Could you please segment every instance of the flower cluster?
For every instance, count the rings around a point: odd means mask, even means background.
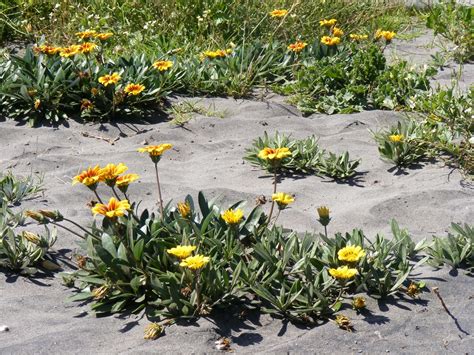
[[[201,60],[205,59],[206,58],[211,59],[222,58],[226,57],[232,53],[234,51],[231,49],[220,49],[213,51],[209,50],[205,51],[201,54]]]

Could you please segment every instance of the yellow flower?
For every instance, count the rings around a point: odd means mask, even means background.
[[[146,326],[144,334],[144,339],[149,340],[154,340],[156,339],[162,334],[163,330],[163,326],[157,323],[150,323],[150,324]]]
[[[48,45],[40,45],[42,46],[37,46],[32,49],[37,53],[41,53],[49,55],[53,55],[58,53],[61,49],[60,47],[56,47]]]
[[[183,260],[180,264],[180,266],[189,268],[195,270],[203,268],[209,261],[210,259],[209,257],[197,254],[199,255],[191,256],[190,256]]]
[[[276,9],[272,11],[268,14],[272,17],[284,17],[288,12],[288,10],[284,9]]]
[[[388,42],[390,42],[396,35],[396,33],[391,31],[387,31],[379,29],[378,29],[375,34],[375,39],[378,39],[383,38]]]
[[[135,181],[139,178],[139,174],[127,174],[119,176],[118,176],[116,180],[115,181],[116,186],[124,193],[126,193],[128,188],[129,184]]]
[[[95,30],[84,30],[86,31],[78,32],[75,35],[80,38],[83,39],[87,39],[95,36],[96,32]]]
[[[91,53],[97,46],[95,43],[89,42],[85,42],[80,45],[80,52],[84,53],[85,54]]]
[[[360,310],[366,307],[366,299],[363,297],[355,297],[352,302],[353,309],[357,311],[358,310]]]
[[[234,209],[229,209],[227,210],[221,214],[221,218],[229,225],[236,225],[240,223],[243,218],[244,215],[242,210],[240,209],[232,210]]]
[[[276,202],[281,210],[282,209],[283,209],[290,204],[294,202],[294,200],[293,196],[290,195],[282,192],[280,192],[272,195],[272,200]]]
[[[155,61],[152,65],[154,68],[160,71],[165,71],[169,69],[173,66],[174,63],[172,61],[166,60],[158,60],[160,61]]]
[[[185,246],[179,245],[179,246],[169,249],[167,249],[167,253],[175,256],[181,259],[184,259],[189,257],[196,248],[196,246],[193,246],[189,245]]]
[[[232,53],[232,49],[228,49],[226,50],[218,49],[220,50],[212,51],[204,51],[201,55],[201,60],[207,57],[208,58],[213,59],[218,58],[222,58],[227,56]]]
[[[348,245],[338,251],[338,258],[340,261],[351,262],[356,262],[358,261],[366,255],[365,251],[360,247],[362,246],[356,246]]]
[[[82,99],[80,109],[81,111],[88,110],[92,109],[94,106],[90,100],[86,99]]]
[[[117,72],[113,72],[115,73],[105,75],[100,77],[99,78],[98,80],[102,85],[107,86],[110,84],[117,84],[121,77]]]
[[[68,47],[61,48],[59,52],[60,56],[63,57],[68,58],[75,55],[79,53],[80,51],[81,46],[79,45],[72,45]]]
[[[106,40],[114,35],[112,34],[114,33],[108,32],[104,33],[99,33],[94,36],[95,37],[102,41]]]
[[[80,174],[76,175],[73,179],[72,185],[74,185],[78,183],[81,183],[92,189],[94,189],[98,183],[102,180],[100,174],[100,169],[99,165],[96,165],[96,166],[92,168],[90,167],[86,170],[82,171]]]
[[[141,84],[130,83],[125,87],[124,92],[128,94],[129,95],[133,95],[135,96],[140,94],[145,88],[145,86]]]
[[[263,160],[269,160],[270,162],[279,161],[283,159],[292,155],[291,151],[286,147],[276,148],[272,148],[266,147],[260,151],[257,157]]]
[[[348,268],[348,266],[341,266],[343,267],[339,267],[336,269],[333,268],[329,269],[329,274],[333,277],[337,279],[340,279],[345,280],[350,279],[356,276],[358,273],[357,269],[352,268]]]
[[[336,19],[330,19],[328,20],[324,19],[319,21],[321,27],[331,27],[335,25],[337,21]]]
[[[300,41],[296,41],[296,42],[289,45],[288,44],[288,48],[289,50],[294,52],[297,53],[301,52],[307,45],[307,43],[305,42]]]
[[[332,30],[332,32],[333,36],[337,37],[341,37],[344,33],[343,30],[337,27],[333,27]]]
[[[38,110],[39,109],[41,105],[41,101],[40,99],[36,99],[34,102],[34,106],[35,110]]]
[[[138,148],[138,152],[143,153],[148,153],[150,157],[154,163],[158,163],[163,153],[168,150],[172,148],[172,145],[168,143],[163,144],[146,146],[141,148]]]
[[[190,215],[191,211],[191,207],[189,203],[187,202],[180,202],[177,204],[177,208],[180,214],[183,218],[187,218]]]
[[[113,186],[115,183],[118,177],[126,171],[128,170],[128,167],[122,163],[117,164],[119,165],[112,164],[108,164],[103,168],[99,171],[101,181],[105,181],[109,186]]]
[[[98,203],[91,209],[94,215],[100,214],[105,216],[109,218],[114,218],[119,217],[124,215],[126,211],[130,209],[130,205],[128,200],[123,200],[119,201],[113,197],[111,197],[108,204],[104,204]]]
[[[368,39],[368,35],[358,34],[350,34],[349,36],[352,40],[357,41],[366,40]]]
[[[322,43],[328,46],[331,46],[340,44],[341,39],[338,37],[323,36],[321,39],[321,43]]]
[[[322,207],[317,208],[317,211],[320,218],[329,218],[330,211],[328,207],[324,206],[320,206]]]
[[[388,137],[390,141],[395,143],[402,142],[404,139],[404,135],[402,134],[393,134],[395,135],[391,135]]]

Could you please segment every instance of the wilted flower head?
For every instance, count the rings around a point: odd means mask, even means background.
[[[92,294],[95,300],[99,300],[104,298],[106,296],[110,289],[108,285],[103,285],[99,287],[94,289],[92,292]]]
[[[124,88],[124,92],[128,94],[129,95],[137,96],[138,95],[145,89],[145,86],[141,84],[135,83],[130,83]]]
[[[228,209],[221,214],[221,218],[229,225],[236,225],[240,223],[243,218],[244,214],[242,210],[240,209],[235,209],[237,210],[232,209]]]
[[[44,216],[40,213],[35,211],[29,210],[28,210],[24,212],[25,216],[33,219],[39,223],[42,224],[48,224],[49,222],[49,220]]]
[[[163,326],[157,323],[151,323],[146,326],[144,334],[144,339],[150,340],[154,340],[156,339],[162,334],[163,330]]]
[[[27,231],[23,231],[22,236],[25,239],[31,243],[36,244],[34,245],[39,245],[41,241],[41,239],[37,234]]]
[[[360,247],[362,246],[356,246],[348,245],[338,251],[338,258],[340,261],[351,262],[356,262],[358,261],[366,255],[365,251]]]
[[[100,214],[105,216],[109,218],[113,218],[120,217],[124,215],[126,211],[130,209],[130,205],[128,200],[123,200],[119,201],[113,197],[109,200],[108,204],[104,204],[98,203],[91,209],[94,215]]]
[[[38,210],[37,212],[44,216],[46,218],[48,218],[56,222],[62,221],[64,218],[62,214],[58,211],[44,210]]]
[[[411,282],[406,291],[407,295],[413,298],[415,298],[422,292],[421,289],[422,289],[424,285],[420,286],[420,284],[415,282]]]
[[[287,194],[283,192],[279,192],[272,195],[272,200],[275,201],[280,209],[284,209],[285,208],[290,204],[294,202],[294,197],[291,195]]]
[[[305,42],[300,41],[296,41],[296,42],[289,45],[288,44],[288,48],[289,50],[294,52],[297,53],[301,52],[307,45],[307,43]]]
[[[284,9],[276,9],[272,11],[268,14],[272,17],[284,17],[288,12],[288,10]]]
[[[195,270],[197,270],[203,268],[210,260],[210,258],[206,256],[200,255],[199,254],[194,256],[190,256],[183,260],[180,264],[180,266],[189,268]]]
[[[40,99],[36,99],[34,102],[34,106],[35,110],[38,110],[39,109],[41,105],[41,101]]]
[[[80,110],[83,111],[91,110],[94,106],[90,100],[86,99],[82,99],[81,102]]]
[[[81,183],[93,190],[95,189],[97,185],[101,180],[101,170],[98,164],[94,167],[90,167],[80,173],[73,178],[72,185],[74,185],[78,183]]]
[[[341,314],[337,314],[335,320],[336,324],[342,329],[349,331],[353,330],[353,326],[349,317],[346,316]]]
[[[160,71],[165,71],[169,69],[173,66],[174,63],[172,61],[166,60],[157,60],[159,61],[155,61],[152,65],[154,68]]]
[[[355,297],[352,302],[352,306],[354,310],[358,311],[366,307],[366,299],[363,297]]]
[[[180,245],[170,249],[167,249],[167,253],[175,256],[181,259],[185,259],[185,258],[189,257],[196,248],[196,246],[192,246],[190,245],[184,246]]]
[[[179,202],[177,205],[177,207],[178,211],[183,218],[187,218],[190,215],[191,211],[191,207],[189,203],[187,202]]]
[[[329,274],[336,279],[345,280],[351,279],[357,275],[358,273],[357,269],[352,268],[348,268],[348,266],[343,266],[341,267],[336,268],[338,269],[333,268],[329,269]]]

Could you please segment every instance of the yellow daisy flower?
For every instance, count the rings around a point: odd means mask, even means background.
[[[356,262],[358,261],[366,255],[365,251],[360,247],[362,246],[356,246],[348,245],[338,251],[338,258],[340,261],[351,262]]]
[[[185,246],[179,245],[178,246],[170,249],[167,249],[167,253],[175,256],[181,259],[183,259],[188,258],[197,247],[189,245]]]
[[[141,84],[130,83],[125,87],[124,92],[128,94],[129,95],[133,95],[135,96],[140,94],[145,88],[145,86]]]
[[[329,269],[329,274],[333,277],[337,279],[346,280],[350,279],[356,276],[358,273],[357,269],[352,268],[348,268],[348,266],[341,266],[343,267],[339,267],[336,269],[333,268]]]
[[[166,60],[158,60],[160,61],[155,61],[152,65],[154,68],[160,71],[165,71],[169,69],[173,66],[174,63],[172,61]]]
[[[128,200],[123,200],[119,201],[113,197],[111,197],[108,204],[104,204],[98,203],[91,209],[94,215],[100,214],[105,216],[109,218],[113,218],[120,217],[124,215],[126,211],[130,209],[130,205]]]
[[[275,18],[276,17],[283,17],[288,14],[288,10],[284,9],[275,9],[269,13],[270,16]]]
[[[240,223],[243,218],[244,214],[242,210],[240,209],[232,210],[234,209],[228,209],[221,214],[221,218],[229,225],[236,225]]]
[[[180,264],[180,266],[189,268],[195,270],[197,270],[203,268],[210,260],[210,258],[206,256],[200,255],[199,254],[194,256],[190,256],[183,260]]]

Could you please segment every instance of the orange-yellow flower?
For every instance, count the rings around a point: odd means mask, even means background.
[[[124,175],[118,176],[116,180],[115,181],[116,186],[123,192],[125,193],[127,191],[129,184],[135,181],[139,178],[139,175],[137,174],[126,174]]]
[[[140,94],[145,88],[145,86],[141,84],[130,83],[132,84],[128,84],[123,91],[129,95],[133,95],[135,96]]]
[[[260,151],[258,155],[259,158],[264,160],[273,161],[279,161],[283,159],[292,155],[291,151],[286,147],[276,148],[272,148],[266,147]]]
[[[121,77],[118,72],[115,72],[111,74],[107,74],[103,76],[99,77],[98,81],[102,84],[102,85],[107,86],[110,84],[117,84]]]
[[[91,53],[97,46],[95,43],[89,42],[85,42],[80,45],[80,52],[84,53],[85,54]]]
[[[119,165],[111,164],[107,164],[104,168],[100,169],[99,173],[100,175],[101,180],[106,182],[109,186],[113,186],[115,183],[117,178],[126,171],[128,170],[128,167],[122,163],[117,164]]]
[[[332,30],[332,32],[333,36],[337,37],[341,37],[344,33],[343,30],[337,27],[333,27]]]
[[[284,9],[276,9],[272,11],[268,14],[272,17],[284,17],[288,12],[288,10]]]
[[[84,30],[86,31],[78,32],[75,35],[80,38],[83,39],[87,39],[95,36],[96,32],[95,30]]]
[[[212,59],[225,57],[232,53],[232,49],[228,49],[224,50],[221,49],[214,51],[204,51],[201,55],[201,59],[208,58]]]
[[[108,204],[104,204],[98,203],[91,209],[94,215],[100,214],[105,216],[109,218],[113,218],[120,217],[124,215],[126,211],[130,209],[130,205],[128,200],[123,200],[119,201],[113,197],[109,200]]]
[[[352,40],[357,41],[366,40],[368,39],[368,35],[358,34],[350,34],[349,36]]]
[[[333,268],[329,269],[329,274],[333,277],[337,279],[340,279],[345,280],[350,279],[356,276],[358,273],[357,269],[352,268],[348,268],[348,266],[341,266],[343,267],[339,267],[336,269]]]
[[[63,57],[68,58],[77,54],[80,52],[80,45],[72,45],[68,47],[61,48],[59,52],[60,56]]]
[[[330,19],[328,20],[324,19],[319,21],[321,27],[331,27],[335,25],[337,21],[336,19]]]
[[[97,184],[101,181],[100,169],[99,165],[94,166],[96,167],[90,167],[86,170],[82,171],[80,174],[76,175],[73,179],[72,185],[74,185],[78,183],[82,183],[90,188],[94,189]]]
[[[187,218],[190,215],[191,211],[191,207],[189,203],[187,202],[180,202],[177,204],[177,208],[180,214],[183,218]]]
[[[375,38],[378,39],[379,39],[383,37],[387,42],[390,42],[396,35],[396,33],[391,31],[387,31],[379,29],[376,31]]]
[[[109,32],[105,32],[107,33],[98,33],[93,37],[95,37],[102,41],[106,40],[113,36],[113,33]]]
[[[174,63],[172,61],[166,60],[158,60],[160,61],[155,61],[152,66],[156,69],[160,71],[165,71],[169,69],[173,66]]]
[[[39,109],[41,105],[41,101],[40,99],[36,99],[34,102],[34,106],[35,110],[38,110]]]
[[[404,138],[404,135],[402,134],[394,134],[389,136],[389,140],[392,142],[397,143],[403,142]]]
[[[297,53],[301,52],[307,45],[307,43],[305,42],[300,41],[296,41],[296,42],[289,45],[288,48],[289,50],[294,52]]]
[[[340,43],[341,39],[338,37],[323,36],[321,39],[321,43],[326,44],[324,45],[331,46],[336,45]]]
[[[58,53],[61,49],[60,47],[56,47],[48,45],[43,45],[39,46],[35,46],[33,50],[37,53],[41,53],[49,55],[53,55]]]

